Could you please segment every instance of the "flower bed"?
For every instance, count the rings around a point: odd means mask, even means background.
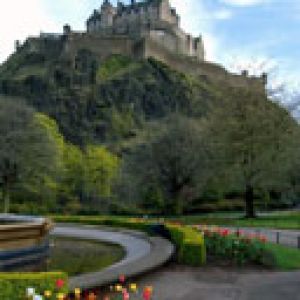
[[[247,234],[240,230],[236,231],[231,231],[228,229],[224,229],[216,227],[197,226],[196,228],[200,231],[204,233],[207,252],[210,256],[224,260],[226,260],[238,265],[253,264],[264,265],[268,265],[273,263],[267,260],[271,260],[270,254],[266,246],[267,241],[266,237],[261,235]]]
[[[30,299],[28,294],[41,294],[47,291],[53,291],[53,297],[48,299],[56,299],[56,293],[65,293],[67,290],[67,275],[63,273],[59,272],[50,272],[48,273],[0,273],[0,299],[15,300],[26,299]]]

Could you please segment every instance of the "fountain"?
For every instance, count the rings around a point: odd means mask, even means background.
[[[39,261],[48,255],[49,247],[49,243],[48,234],[52,227],[51,221],[45,218],[28,216],[21,216],[9,214],[0,214],[0,271],[6,271],[19,265],[24,265],[35,261]]]

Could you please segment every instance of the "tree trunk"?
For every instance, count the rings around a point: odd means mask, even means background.
[[[180,195],[177,195],[175,200],[175,204],[174,211],[177,216],[178,216],[182,215],[183,211],[183,207],[182,198],[181,199]]]
[[[254,218],[256,217],[255,213],[254,204],[254,194],[253,187],[251,185],[247,185],[246,188],[245,196],[246,212],[246,218]]]
[[[9,189],[7,186],[3,188],[3,192],[4,206],[4,211],[5,215],[7,213],[9,213],[10,207],[10,198]]]

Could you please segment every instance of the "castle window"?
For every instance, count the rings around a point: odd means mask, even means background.
[[[155,34],[159,36],[164,36],[165,34],[166,33],[162,30],[155,30]]]

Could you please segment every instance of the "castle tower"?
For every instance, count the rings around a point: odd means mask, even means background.
[[[200,36],[194,39],[194,56],[198,58],[201,61],[205,60],[205,55],[204,44],[201,34]]]
[[[101,23],[101,27],[104,28],[108,28],[113,26],[113,18],[116,13],[116,10],[110,2],[109,0],[104,0],[103,4],[102,4],[100,13]]]
[[[169,0],[160,0],[159,5],[159,19],[167,22],[174,25],[179,25],[180,21],[180,19],[178,15],[177,14],[175,9],[171,7]]]

